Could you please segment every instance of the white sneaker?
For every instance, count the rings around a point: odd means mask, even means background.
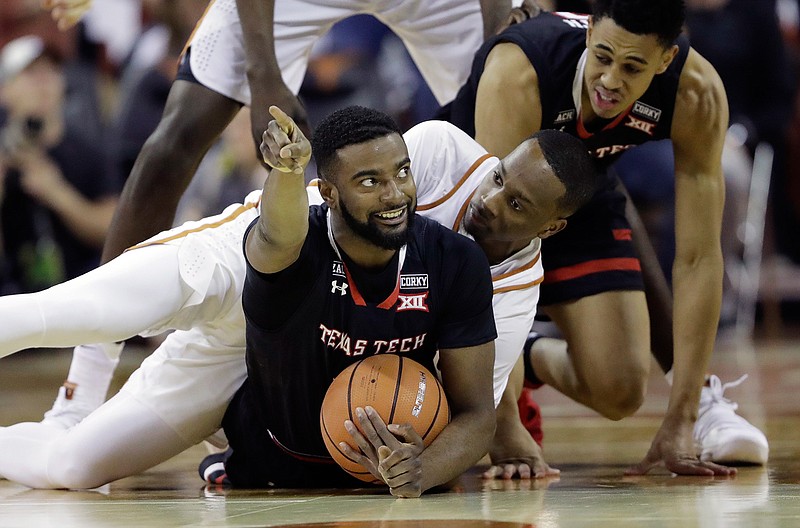
[[[58,395],[51,409],[45,413],[41,422],[45,424],[61,427],[67,429],[76,425],[85,418],[101,404],[93,404],[85,398],[82,398],[75,392],[79,390],[77,385],[66,380],[63,385],[59,389]]]
[[[717,376],[710,375],[707,386],[703,387],[701,394],[698,419],[694,428],[694,437],[700,459],[724,464],[739,463],[762,465],[767,462],[769,450],[768,442],[763,432],[735,413],[739,405],[723,397],[725,389],[739,385],[747,378],[746,374],[736,381],[723,384]]]

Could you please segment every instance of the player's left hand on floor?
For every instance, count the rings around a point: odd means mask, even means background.
[[[685,428],[672,428],[666,420],[662,425],[653,441],[647,454],[641,462],[629,468],[624,474],[629,475],[644,475],[657,466],[664,466],[668,470],[679,475],[708,476],[732,476],[736,474],[736,469],[724,466],[708,461],[701,461],[693,451],[693,440],[691,434],[691,424],[688,424],[690,434],[686,434]]]
[[[481,475],[485,479],[501,479],[508,480],[517,477],[521,479],[542,478],[552,477],[560,475],[560,470],[549,466],[543,459],[518,459],[502,460],[495,463]]]

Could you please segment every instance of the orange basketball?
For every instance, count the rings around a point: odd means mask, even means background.
[[[388,425],[409,423],[422,438],[427,447],[449,422],[449,406],[443,389],[435,376],[427,368],[415,361],[395,354],[384,354],[366,358],[346,368],[333,381],[328,389],[321,407],[320,418],[321,431],[326,447],[333,458],[346,472],[365,482],[380,483],[366,468],[346,456],[338,447],[338,443],[343,441],[358,449],[343,422],[348,419],[357,424],[354,411],[358,407],[372,406]]]

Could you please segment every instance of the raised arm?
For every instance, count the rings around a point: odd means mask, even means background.
[[[308,231],[308,201],[304,179],[304,172],[311,155],[310,143],[294,121],[276,106],[270,106],[269,111],[274,118],[263,133],[260,149],[264,163],[272,168],[263,187],[260,217],[255,227],[249,231],[245,246],[246,255],[251,265],[257,270],[264,273],[273,273],[283,270],[297,259]]]
[[[514,43],[500,43],[495,46],[489,54],[478,87],[475,108],[475,138],[488,152],[499,157],[506,156],[529,136],[540,129],[542,116],[537,73],[523,51]]]
[[[676,103],[672,134],[675,161],[676,209],[676,256],[673,264],[674,318],[674,354],[673,381],[667,413],[647,456],[634,472],[646,472],[662,460],[671,471],[683,474],[727,474],[728,470],[714,464],[698,462],[693,444],[692,429],[697,417],[700,394],[714,346],[722,293],[723,265],[720,240],[724,190],[721,156],[728,120],[727,98],[720,77],[708,62],[693,50],[689,55],[681,77]]]
[[[310,131],[305,110],[296,96],[285,83],[282,77],[276,54],[274,35],[274,0],[235,0],[243,34],[246,63],[246,71],[251,94],[251,116],[252,134],[257,147],[269,119],[266,110],[272,105],[277,106],[285,111],[306,134]]]

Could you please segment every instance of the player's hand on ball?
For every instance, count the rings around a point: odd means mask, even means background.
[[[373,407],[356,408],[356,418],[358,426],[347,419],[345,426],[361,452],[353,450],[345,441],[338,446],[350,457],[366,468],[375,476],[387,484],[392,494],[398,497],[419,497],[422,492],[421,482],[422,470],[419,456],[424,449],[424,442],[418,433],[409,425],[390,424],[388,427]]]
[[[392,450],[386,445],[378,449],[379,462],[378,469],[385,481],[389,485],[392,495],[402,498],[416,498],[422,494],[422,465],[419,456],[424,449],[423,440],[409,424],[399,425],[393,424],[388,427],[393,433],[402,437],[406,441],[401,443],[399,448]]]
[[[274,119],[268,123],[267,130],[263,131],[260,149],[264,162],[274,169],[282,172],[299,174],[303,174],[311,156],[311,144],[294,121],[277,106],[270,106],[269,111]]]

